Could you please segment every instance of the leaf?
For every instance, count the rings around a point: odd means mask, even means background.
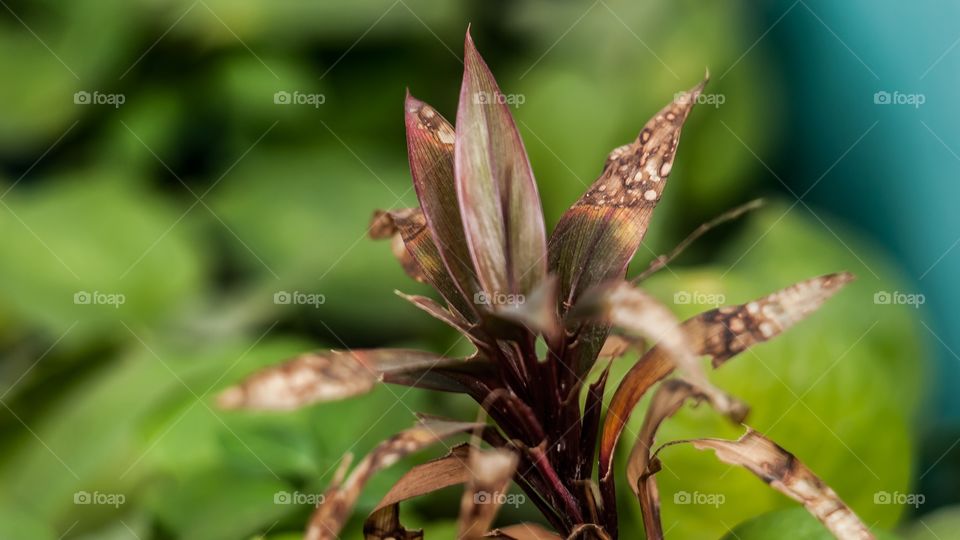
[[[716,368],[735,355],[758,343],[771,339],[812,313],[854,277],[848,273],[839,273],[813,278],[793,285],[750,303],[713,309],[685,321],[680,327],[685,339],[696,355],[710,355]],[[636,405],[651,386],[671,373],[676,367],[674,356],[663,346],[657,345],[646,353],[623,378],[610,403],[602,432],[599,458],[601,478],[609,472],[614,450],[625,425]]]
[[[468,247],[458,200],[454,172],[454,151],[456,136],[453,126],[431,106],[411,96],[408,91],[405,103],[405,123],[409,163],[420,205],[440,256],[463,297],[469,302],[480,289]]]
[[[451,486],[468,482],[471,476],[468,464],[471,448],[469,444],[464,443],[456,446],[449,451],[447,455],[416,466],[407,471],[382,499],[375,509],[374,513],[389,506]]]
[[[484,424],[451,421],[435,418],[421,418],[417,425],[396,435],[380,444],[362,459],[342,483],[336,483],[326,491],[322,502],[312,516],[305,535],[306,540],[331,540],[335,539],[346,521],[364,486],[375,473],[392,465],[402,458],[454,435],[482,428]]]
[[[547,277],[527,295],[519,295],[514,302],[503,304],[492,303],[489,315],[493,318],[504,320],[521,326],[532,333],[544,335],[548,344],[559,347],[563,338],[561,322],[558,317],[557,308],[557,278],[551,275]]]
[[[364,524],[363,532],[365,540],[423,540],[423,534],[422,530],[410,531],[406,530],[402,525],[399,518],[399,504],[393,504],[380,509],[370,515]]]
[[[470,338],[475,341],[470,323],[465,320],[455,311],[450,310],[440,305],[432,299],[427,297],[415,295],[408,295],[398,291],[394,291],[397,295],[406,300],[418,308]]]
[[[482,362],[478,360],[456,360],[426,352],[401,349],[369,349],[348,351],[326,351],[303,354],[276,366],[266,368],[250,376],[238,384],[222,391],[218,397],[219,406],[226,409],[291,410],[319,402],[339,400],[369,392],[379,381],[451,392],[466,392],[468,388],[459,383],[454,371],[461,368],[473,367]]]
[[[661,198],[665,184],[671,170],[682,126],[707,80],[688,92],[681,94],[646,124],[635,141],[614,150],[609,154],[602,174],[587,191],[562,217],[551,237],[549,246],[550,270],[560,276],[561,295],[567,308],[573,305],[581,293],[591,287],[610,280],[623,277],[627,266],[642,241],[654,209]]]
[[[647,123],[634,142],[620,147],[609,154],[602,174],[570,209],[561,218],[549,241],[549,271],[560,277],[561,316],[574,305],[584,291],[599,284],[624,277],[627,267],[644,237],[654,209],[659,201],[672,166],[682,126],[707,80],[688,92],[679,95]],[[589,323],[581,329],[575,346],[569,350],[563,362],[580,378],[588,372],[607,336],[606,328]]]
[[[658,344],[656,348],[663,351],[672,366],[680,369],[708,396],[716,408],[739,422],[745,417],[747,410],[745,406],[729,397],[710,383],[700,366],[695,351],[674,315],[658,301],[640,289],[622,281],[611,285],[603,285],[596,291],[591,289],[571,315],[579,316],[580,311],[593,309],[599,303],[603,319],[613,326],[622,329],[634,337],[645,337]],[[625,378],[616,392],[609,406],[600,447],[599,480],[606,516],[605,523],[616,524],[616,505],[615,480],[612,473],[612,458],[617,438],[607,438],[609,425],[618,426],[617,437],[636,403],[632,398],[639,399],[643,394],[637,395],[627,386],[628,392],[622,392],[629,380]]]
[[[659,387],[650,404],[640,432],[637,436],[627,464],[627,478],[631,489],[638,498],[641,506],[645,532],[647,540],[662,540],[663,536],[660,514],[659,494],[653,475],[647,473],[650,466],[650,456],[656,432],[663,421],[677,412],[688,398],[706,399],[707,397],[690,383],[681,379],[667,380]]]
[[[778,491],[799,502],[840,540],[871,540],[875,538],[867,527],[837,495],[837,494],[793,455],[759,433],[749,428],[747,432],[736,441],[717,439],[698,439],[668,443],[670,445],[689,443],[699,450],[712,449],[719,460],[732,465],[742,466]]]
[[[379,210],[374,213],[369,230],[371,238],[378,239],[392,238],[393,244],[393,251],[406,272],[415,280],[431,284],[444,298],[452,306],[464,316],[470,316],[474,311],[474,306],[465,299],[448,273],[435,243],[427,227],[425,215],[418,207],[392,211]]]
[[[464,74],[459,100],[455,149],[455,174],[458,199],[468,246],[481,285],[489,295],[529,293],[547,275],[545,231],[539,197],[526,152],[503,95],[476,48],[468,31],[465,41]]]
[[[605,341],[598,355],[598,358],[608,358],[615,359],[624,356],[629,349],[633,346],[633,342],[617,335],[610,335]]]
[[[474,448],[469,455],[469,466],[470,478],[461,500],[458,538],[469,539],[483,538],[490,529],[503,500],[518,463],[518,457],[515,452],[504,449],[494,449],[483,451]]]

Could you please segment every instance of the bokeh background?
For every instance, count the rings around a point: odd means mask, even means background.
[[[0,15],[0,238],[0,537],[7,539],[106,538],[297,538],[312,508],[310,497],[324,489],[344,451],[361,454],[381,439],[411,424],[414,410],[472,419],[476,408],[462,399],[388,387],[351,402],[321,405],[293,414],[224,413],[214,406],[215,392],[254,369],[310,348],[410,346],[461,354],[467,347],[392,291],[427,293],[399,270],[387,245],[365,238],[372,209],[416,205],[406,166],[402,114],[405,87],[453,119],[462,68],[462,41],[467,23],[514,108],[540,187],[549,228],[599,172],[607,151],[632,139],[649,116],[710,69],[709,98],[688,121],[671,182],[632,273],[705,221],[738,203],[765,196],[766,207],[710,233],[647,286],[684,317],[719,299],[738,303],[815,274],[847,269],[861,278],[810,320],[717,373],[717,382],[753,404],[752,423],[804,459],[871,525],[907,539],[955,538],[960,502],[960,335],[956,333],[960,256],[958,88],[960,73],[960,5],[946,0],[924,2],[797,0],[743,1],[651,0],[434,2],[426,0],[108,0],[77,2],[1,0]],[[708,455],[678,448],[664,454],[664,522],[670,538],[821,537],[791,503],[744,472],[719,465]],[[460,492],[452,490],[405,507],[406,520],[448,539]],[[663,437],[739,434],[703,408],[681,411]],[[406,463],[379,476],[361,501],[358,516],[369,510]],[[639,513],[627,492],[621,500],[626,538],[640,537]],[[503,522],[537,519],[531,504],[504,508]],[[357,538],[359,518],[343,536]],[[284,292],[305,301],[283,304]]]

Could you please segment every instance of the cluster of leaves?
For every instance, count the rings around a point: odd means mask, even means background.
[[[402,277],[380,245],[360,241],[371,204],[390,205],[409,185],[398,113],[404,84],[414,80],[422,88],[448,88],[459,76],[455,57],[438,42],[456,43],[471,18],[477,35],[496,37],[500,47],[484,51],[527,102],[514,110],[539,180],[550,182],[541,194],[547,223],[555,223],[615,142],[633,136],[639,122],[676,90],[677,80],[710,67],[737,66],[709,86],[730,98],[722,108],[697,110],[684,133],[684,155],[643,243],[657,251],[707,216],[756,191],[760,166],[724,124],[766,159],[778,142],[774,103],[785,98],[763,43],[737,63],[758,33],[750,4],[612,0],[594,6],[526,0],[488,18],[475,3],[375,0],[272,2],[108,0],[95,5],[40,0],[9,3],[0,39],[14,53],[0,58],[9,82],[0,91],[6,110],[0,126],[0,191],[7,191],[0,214],[6,256],[0,262],[0,329],[3,404],[0,413],[0,537],[38,539],[131,537],[230,539],[257,534],[273,539],[297,538],[312,505],[271,505],[277,491],[317,492],[329,481],[328,470],[346,448],[361,455],[409,420],[409,408],[468,418],[474,409],[468,397],[381,386],[355,402],[329,403],[285,415],[215,414],[197,401],[225,381],[297,352],[322,347],[391,345],[444,351],[456,336],[389,293]],[[684,265],[710,260],[711,267],[673,265],[643,284],[666,304],[677,290],[709,290],[740,302],[798,279],[845,267],[860,276],[827,311],[713,375],[716,383],[755,406],[750,422],[801,456],[869,523],[892,528],[904,509],[872,504],[876,490],[906,492],[916,471],[910,422],[916,411],[914,361],[922,357],[912,308],[869,309],[873,291],[901,287],[882,254],[836,220],[772,201],[730,234],[695,246]],[[719,537],[731,525],[791,503],[788,499],[690,449],[676,447],[663,457],[683,475],[660,474],[664,525],[674,537]],[[665,440],[709,434],[734,439],[740,430],[702,408],[684,409],[658,432]],[[453,512],[442,492],[404,505],[404,520],[442,538]],[[414,458],[374,476],[353,513],[368,513]],[[724,492],[738,503],[715,508],[674,505],[674,491]],[[274,91],[299,89],[326,93],[327,107],[276,107]],[[271,297],[279,289],[323,292],[328,300],[321,308],[274,305]],[[128,100],[120,109],[74,105],[77,89],[124,93]],[[117,509],[72,504],[77,490],[124,493],[127,503]],[[125,293],[124,306],[77,306],[71,299],[78,289]],[[640,535],[637,505],[621,504],[621,536]],[[456,92],[437,92],[429,101],[445,112],[454,107]],[[535,508],[503,509],[513,522],[533,518]],[[632,361],[612,365],[607,385],[617,383]],[[673,305],[681,320],[706,307]],[[200,195],[216,183],[200,205],[174,174]],[[639,432],[644,415],[634,414],[626,429]],[[817,219],[822,218],[856,254],[852,255]],[[341,534],[353,538],[362,520],[356,519]],[[629,485],[620,481],[621,500],[630,498]],[[781,382],[805,397],[802,407]],[[937,460],[953,441],[952,437],[928,461]],[[640,35],[658,55],[636,44]],[[411,189],[400,204],[415,205]]]
[[[345,524],[364,484],[379,470],[412,453],[457,434],[474,433],[474,441],[405,474],[369,517],[364,528],[368,538],[421,538],[400,524],[399,502],[458,483],[467,484],[461,506],[459,536],[466,538],[617,538],[619,529],[613,468],[614,451],[631,414],[645,394],[659,383],[628,461],[627,478],[642,508],[647,538],[663,538],[655,473],[661,468],[654,442],[660,424],[689,400],[705,402],[740,424],[748,414],[746,406],[710,383],[698,361],[708,355],[716,369],[751,346],[772,339],[810,314],[854,277],[846,272],[809,279],[745,304],[712,309],[682,322],[624,275],[645,234],[672,168],[682,127],[706,82],[678,96],[646,124],[634,141],[611,152],[600,177],[561,219],[548,241],[538,194],[526,152],[502,93],[468,33],[456,129],[432,107],[408,95],[405,106],[409,159],[420,207],[374,214],[371,235],[394,240],[394,252],[410,276],[435,287],[447,305],[419,296],[405,297],[418,307],[461,332],[477,349],[468,359],[402,349],[379,349],[309,353],[255,374],[219,395],[225,408],[288,410],[370,391],[378,381],[470,395],[493,420],[493,424],[427,418],[378,446],[350,471],[347,459],[307,527],[308,539],[334,538]],[[739,440],[702,439],[669,442],[713,450],[721,461],[744,467],[781,492],[800,502],[838,538],[865,539],[874,536],[841,499],[797,458],[750,427]],[[531,498],[555,531],[524,523],[491,531],[500,498],[485,499],[477,494],[502,494],[512,478]],[[631,348],[644,348],[644,339],[654,343],[624,376],[603,416],[602,407],[611,361]],[[643,278],[667,264],[659,258]],[[585,382],[595,367],[601,372],[593,384]],[[611,360],[597,367],[599,357]]]

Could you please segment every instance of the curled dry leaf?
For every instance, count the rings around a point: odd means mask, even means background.
[[[598,354],[598,358],[606,358],[615,359],[621,357],[627,353],[631,347],[635,347],[634,342],[616,334],[608,336]]]
[[[370,478],[380,470],[390,466],[406,456],[452,436],[483,428],[483,424],[450,421],[434,418],[422,418],[417,425],[392,437],[381,443],[362,459],[341,484],[332,486],[324,495],[323,500],[312,516],[305,535],[306,540],[334,540],[346,521],[364,486]]]
[[[469,456],[468,469],[470,473],[470,479],[462,497],[458,528],[459,532],[458,538],[469,540],[484,537],[491,528],[494,518],[499,510],[518,464],[518,457],[515,452],[505,449],[493,449],[484,451],[474,448]]]
[[[227,409],[277,410],[292,410],[315,403],[338,400],[368,392],[380,381],[398,384],[454,392],[465,392],[469,389],[459,382],[458,371],[474,369],[484,370],[482,360],[458,360],[446,358],[432,353],[402,349],[371,349],[348,351],[326,351],[303,354],[276,366],[266,368],[250,376],[242,382],[223,391],[218,397],[218,406]]]
[[[469,444],[463,443],[452,448],[448,454],[444,456],[413,467],[403,475],[378,504],[374,512],[389,506],[451,486],[466,483],[471,479],[469,461],[472,448]]]
[[[453,448],[447,455],[414,467],[404,474],[383,498],[364,523],[365,540],[383,540],[408,538],[402,534],[414,534],[404,530],[399,520],[399,503],[417,497],[451,486],[468,482],[471,476],[468,466],[469,455],[471,450],[471,446],[465,443]]]
[[[697,352],[688,341],[688,337],[671,311],[658,301],[640,289],[626,282],[620,282],[611,289],[605,298],[607,318],[613,326],[639,338],[646,337],[668,352],[677,368],[704,392],[708,394],[717,408],[723,412],[731,415],[737,421],[742,420],[746,413],[744,406],[734,401],[710,383],[700,365]]]
[[[659,493],[653,474],[649,472],[651,451],[657,431],[664,420],[676,413],[687,399],[708,399],[695,386],[681,379],[672,379],[663,382],[651,401],[643,425],[631,452],[627,467],[628,483],[640,502],[647,540],[661,540],[663,536],[660,515]]]
[[[835,492],[792,454],[758,432],[750,429],[736,441],[717,439],[699,439],[669,443],[669,445],[688,443],[700,450],[713,449],[718,459],[729,464],[744,467],[776,490],[799,502],[839,540],[873,540],[874,536],[867,527],[838,496]]]
[[[364,535],[364,540],[423,540],[424,536],[422,530],[407,531],[400,522],[399,504],[394,504],[381,509],[373,514],[365,521],[363,529]]]
[[[710,355],[715,367],[753,345],[771,339],[812,313],[854,277],[848,273],[837,273],[813,278],[796,284],[749,303],[710,310],[685,321],[680,327],[686,342],[696,355]],[[611,401],[601,434],[599,464],[601,487],[606,495],[613,492],[612,461],[617,442],[634,408],[649,388],[672,372],[677,366],[674,355],[665,347],[658,345],[648,351],[623,378]]]

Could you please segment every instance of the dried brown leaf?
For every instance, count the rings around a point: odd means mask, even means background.
[[[469,457],[469,466],[470,478],[461,500],[458,538],[470,540],[484,537],[490,530],[494,519],[503,501],[518,463],[518,457],[515,452],[500,448],[482,451],[474,448]]]
[[[364,540],[423,540],[424,536],[422,530],[417,530],[409,531],[403,527],[399,517],[400,513],[398,504],[394,504],[380,509],[376,511],[365,521],[363,529],[364,533]]]
[[[854,277],[848,272],[817,277],[794,285],[750,303],[711,310],[685,321],[680,327],[687,345],[697,355],[711,355],[715,367],[751,346],[774,337],[814,311]],[[598,464],[601,486],[605,501],[614,497],[614,478],[612,474],[612,461],[617,442],[634,408],[649,388],[679,367],[677,354],[669,348],[658,345],[647,352],[623,378],[609,405],[601,436]],[[701,391],[707,390],[712,403],[737,421],[742,421],[747,409],[735,403],[718,401],[719,393],[702,384],[702,379],[691,380]]]
[[[848,273],[838,273],[813,278],[796,284],[749,303],[710,310],[685,321],[680,327],[688,344],[697,355],[710,355],[716,368],[733,356],[758,343],[771,339],[812,313],[854,277]],[[677,366],[674,355],[666,348],[658,345],[648,351],[623,378],[611,401],[601,437],[600,463],[601,477],[609,471],[616,443],[634,408],[649,388],[672,372]]]
[[[643,425],[631,452],[627,466],[628,483],[640,502],[647,540],[661,540],[663,536],[660,515],[659,493],[653,474],[649,471],[651,451],[657,430],[664,420],[676,413],[688,398],[705,399],[708,398],[693,385],[681,379],[672,379],[663,382],[655,394],[647,410]]]
[[[218,397],[218,405],[224,409],[291,410],[315,403],[338,400],[369,392],[379,381],[453,392],[464,392],[468,389],[460,383],[454,371],[477,368],[486,363],[480,359],[468,360],[449,359],[432,353],[402,349],[368,349],[348,351],[326,351],[307,353],[277,365],[263,369],[237,384],[222,391]]]
[[[416,466],[407,471],[382,499],[375,508],[375,512],[389,506],[451,486],[468,482],[472,476],[468,465],[471,451],[471,445],[465,443],[456,446],[445,456]]]
[[[749,428],[747,432],[736,441],[717,439],[700,439],[673,442],[668,445],[688,443],[700,450],[713,449],[718,459],[729,464],[744,467],[776,490],[799,502],[839,540],[873,540],[874,536],[860,519],[838,496],[835,492],[792,454],[761,434]]]
[[[362,459],[342,483],[331,487],[324,495],[323,502],[319,505],[311,518],[305,534],[306,540],[332,540],[338,538],[338,534],[347,520],[364,486],[373,475],[382,469],[390,466],[407,455],[414,453],[451,436],[483,428],[483,424],[458,422],[433,418],[423,418],[414,427],[400,433],[381,443]]]

